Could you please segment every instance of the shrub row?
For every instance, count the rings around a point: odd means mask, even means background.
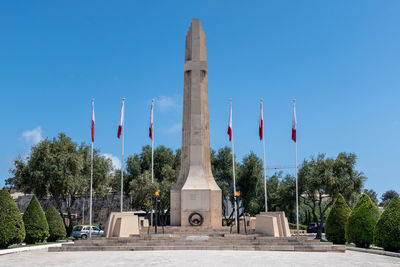
[[[24,239],[26,243],[33,243],[47,240],[54,241],[66,236],[66,232],[62,217],[60,215],[54,206],[51,206],[45,214],[36,196],[33,196],[31,201],[22,217],[16,204],[7,190],[4,189],[0,191],[0,248],[7,248],[9,245],[21,243]]]
[[[363,193],[352,211],[347,205],[341,193],[335,202],[327,219],[326,228],[326,238],[330,241],[336,244],[353,243],[358,247],[367,248],[373,243],[378,246],[380,246],[389,251],[400,251],[400,200],[398,196],[394,197],[385,210],[381,215],[377,206],[375,205],[367,194]]]

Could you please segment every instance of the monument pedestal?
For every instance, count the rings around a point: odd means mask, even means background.
[[[129,237],[133,235],[139,235],[139,217],[132,212],[112,212],[109,217],[106,226],[105,232],[107,237]]]
[[[189,226],[190,224],[188,219],[190,215],[194,212],[198,212],[203,215],[204,220],[202,226],[221,226],[221,209],[222,201],[221,190],[213,190],[207,189],[203,190],[193,189],[183,189],[181,192],[181,226]]]
[[[288,221],[283,211],[278,211],[276,212],[262,212],[258,215],[256,215],[256,219],[255,224],[256,225],[255,230],[256,233],[262,233],[270,236],[277,237],[291,237]]]

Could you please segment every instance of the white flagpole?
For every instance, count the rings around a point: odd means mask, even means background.
[[[152,136],[151,141],[152,146],[151,155],[151,180],[153,184],[154,182],[154,122],[153,113],[154,103],[154,99],[152,99],[151,110],[151,129],[152,133],[151,131]],[[153,210],[152,208],[151,215],[151,226],[153,226]]]
[[[231,127],[231,133],[232,139],[231,137],[232,153],[232,157],[233,175],[233,188],[234,200],[234,204],[235,212],[238,213],[237,207],[236,196],[236,184],[235,171],[235,167],[234,148],[234,139],[233,135],[232,116],[232,99],[230,99],[230,123],[229,127]],[[235,223],[237,227],[238,225],[238,219],[236,215],[235,216]]]
[[[265,144],[264,128],[263,111],[263,99],[261,99],[261,103],[262,127],[262,133],[263,149],[263,153],[264,177],[264,184],[265,202],[265,212],[268,212],[267,199],[267,184],[266,167],[266,161]]]
[[[121,188],[120,207],[120,211],[122,214],[123,210],[123,182],[124,164],[124,106],[125,98],[122,99],[122,103],[123,111],[122,109],[123,114],[121,114],[122,118],[122,131],[121,136],[122,134],[121,141],[122,146],[121,153]]]
[[[154,99],[152,99],[151,114],[151,118],[152,136],[152,150],[151,167],[151,173],[152,183],[154,183],[154,122],[153,115]]]
[[[296,129],[296,133],[295,150],[295,165],[296,191],[296,219],[297,235],[299,235],[299,209],[298,184],[298,173],[297,154],[297,117],[296,119],[296,123],[295,125]],[[295,111],[296,101],[294,98],[293,103],[293,113],[295,117]]]
[[[94,141],[92,136],[91,149],[91,165],[90,184],[90,206],[89,211],[90,209],[89,222],[90,225],[89,230],[89,238],[91,238],[92,230],[92,193],[93,175],[93,149]],[[94,110],[94,99],[92,99],[92,127],[94,127],[93,123],[94,117],[93,118]],[[92,130],[93,132],[93,129]]]

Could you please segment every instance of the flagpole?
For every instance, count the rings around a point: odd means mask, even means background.
[[[151,120],[152,136],[151,141],[152,145],[151,156],[151,177],[152,185],[154,182],[154,122],[153,115],[154,99],[152,99],[151,112]],[[153,210],[152,208],[151,215],[151,226],[153,226]]]
[[[122,146],[121,153],[121,189],[120,206],[120,211],[122,214],[123,210],[123,182],[124,164],[124,115],[123,113],[122,128],[122,133],[121,142]],[[122,99],[123,112],[124,114],[124,106],[125,98]]]
[[[265,212],[268,212],[267,199],[267,184],[266,167],[266,162],[265,145],[264,127],[264,119],[262,122],[262,132],[263,150],[263,156],[264,174],[264,184],[265,202]],[[261,97],[261,105],[262,119],[263,117],[263,100]]]
[[[151,173],[152,183],[154,183],[154,120],[150,123],[152,123],[152,136],[153,134],[152,139],[152,149],[151,166]],[[154,99],[152,99],[152,112],[151,110],[152,114],[151,113],[153,119],[153,111]]]
[[[92,193],[93,175],[93,151],[94,139],[92,135],[91,150],[91,164],[90,183],[90,209],[89,228],[89,238],[91,238],[92,230]],[[92,100],[92,115],[93,117],[94,109],[94,97]],[[94,127],[93,123],[93,119],[94,119],[92,116],[92,127]],[[93,129],[91,130],[93,131]],[[93,134],[93,132],[91,133]]]
[[[231,134],[232,138],[231,142],[232,148],[232,158],[233,176],[233,185],[234,203],[234,207],[237,214],[238,214],[236,198],[236,184],[235,171],[235,167],[234,148],[234,143],[233,130],[233,126],[231,126]],[[241,227],[238,224],[238,216],[235,216],[235,223],[237,227]],[[230,115],[232,116],[232,99],[230,99]],[[232,117],[231,118],[232,121]]]
[[[298,172],[297,155],[297,139],[296,137],[295,146],[295,166],[296,190],[296,219],[297,235],[299,235],[299,208],[298,191]],[[293,103],[293,109],[295,115],[295,111],[296,101],[294,98]],[[296,126],[296,132],[297,130],[297,125]],[[297,121],[295,122],[297,123]]]

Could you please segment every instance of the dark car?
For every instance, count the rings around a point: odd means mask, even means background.
[[[318,229],[319,223],[315,222],[312,222],[308,224],[307,229],[307,233],[317,233],[318,231]],[[325,232],[325,223],[323,223],[322,228],[322,232]]]

